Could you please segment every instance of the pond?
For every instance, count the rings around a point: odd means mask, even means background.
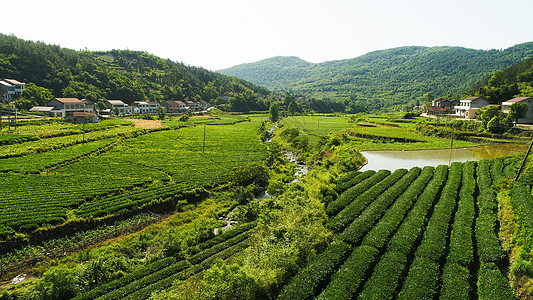
[[[508,156],[527,151],[528,144],[496,144],[483,146],[464,148],[425,150],[398,151],[392,150],[368,151],[360,151],[369,162],[361,168],[361,171],[386,169],[392,171],[402,168],[409,169],[416,166],[422,167],[425,166],[437,166],[443,164],[448,165],[452,162],[462,162],[492,158],[503,157]]]

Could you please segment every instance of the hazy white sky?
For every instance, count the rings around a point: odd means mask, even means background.
[[[507,48],[519,43],[533,41],[532,0],[450,0],[444,1],[422,0],[249,0],[192,0],[188,1],[138,0],[95,0],[85,1],[63,0],[18,0],[11,3],[7,11],[5,4],[0,20],[0,32],[28,40],[41,41],[73,49],[104,50],[119,49],[142,50],[164,58],[214,70],[279,55],[300,57],[311,62],[318,62],[356,57],[371,51],[401,46],[460,46],[477,49],[492,49]]]

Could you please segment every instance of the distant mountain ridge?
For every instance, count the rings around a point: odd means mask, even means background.
[[[384,100],[390,105],[405,104],[416,99],[421,99],[427,92],[437,96],[453,95],[459,96],[495,72],[533,56],[533,41],[513,46],[504,50],[479,50],[449,46],[432,47],[410,46],[374,51],[355,58],[319,63],[310,63],[297,57],[274,57],[251,63],[243,64],[217,71],[223,74],[237,77],[274,91],[289,91],[308,94],[317,97],[329,97],[335,99],[368,100]]]

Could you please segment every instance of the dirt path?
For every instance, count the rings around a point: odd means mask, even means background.
[[[136,127],[140,128],[149,129],[153,129],[166,127],[162,124],[161,120],[153,120],[135,119],[125,119],[134,123]]]

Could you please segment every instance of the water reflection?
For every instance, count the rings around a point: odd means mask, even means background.
[[[361,152],[366,158],[369,163],[361,168],[361,171],[387,169],[392,171],[402,168],[409,169],[415,166],[421,167],[430,165],[435,166],[443,164],[447,165],[451,162],[462,162],[508,156],[527,151],[528,144],[498,144],[477,147],[448,149],[428,150],[396,151],[391,150],[369,151],[363,151]]]

